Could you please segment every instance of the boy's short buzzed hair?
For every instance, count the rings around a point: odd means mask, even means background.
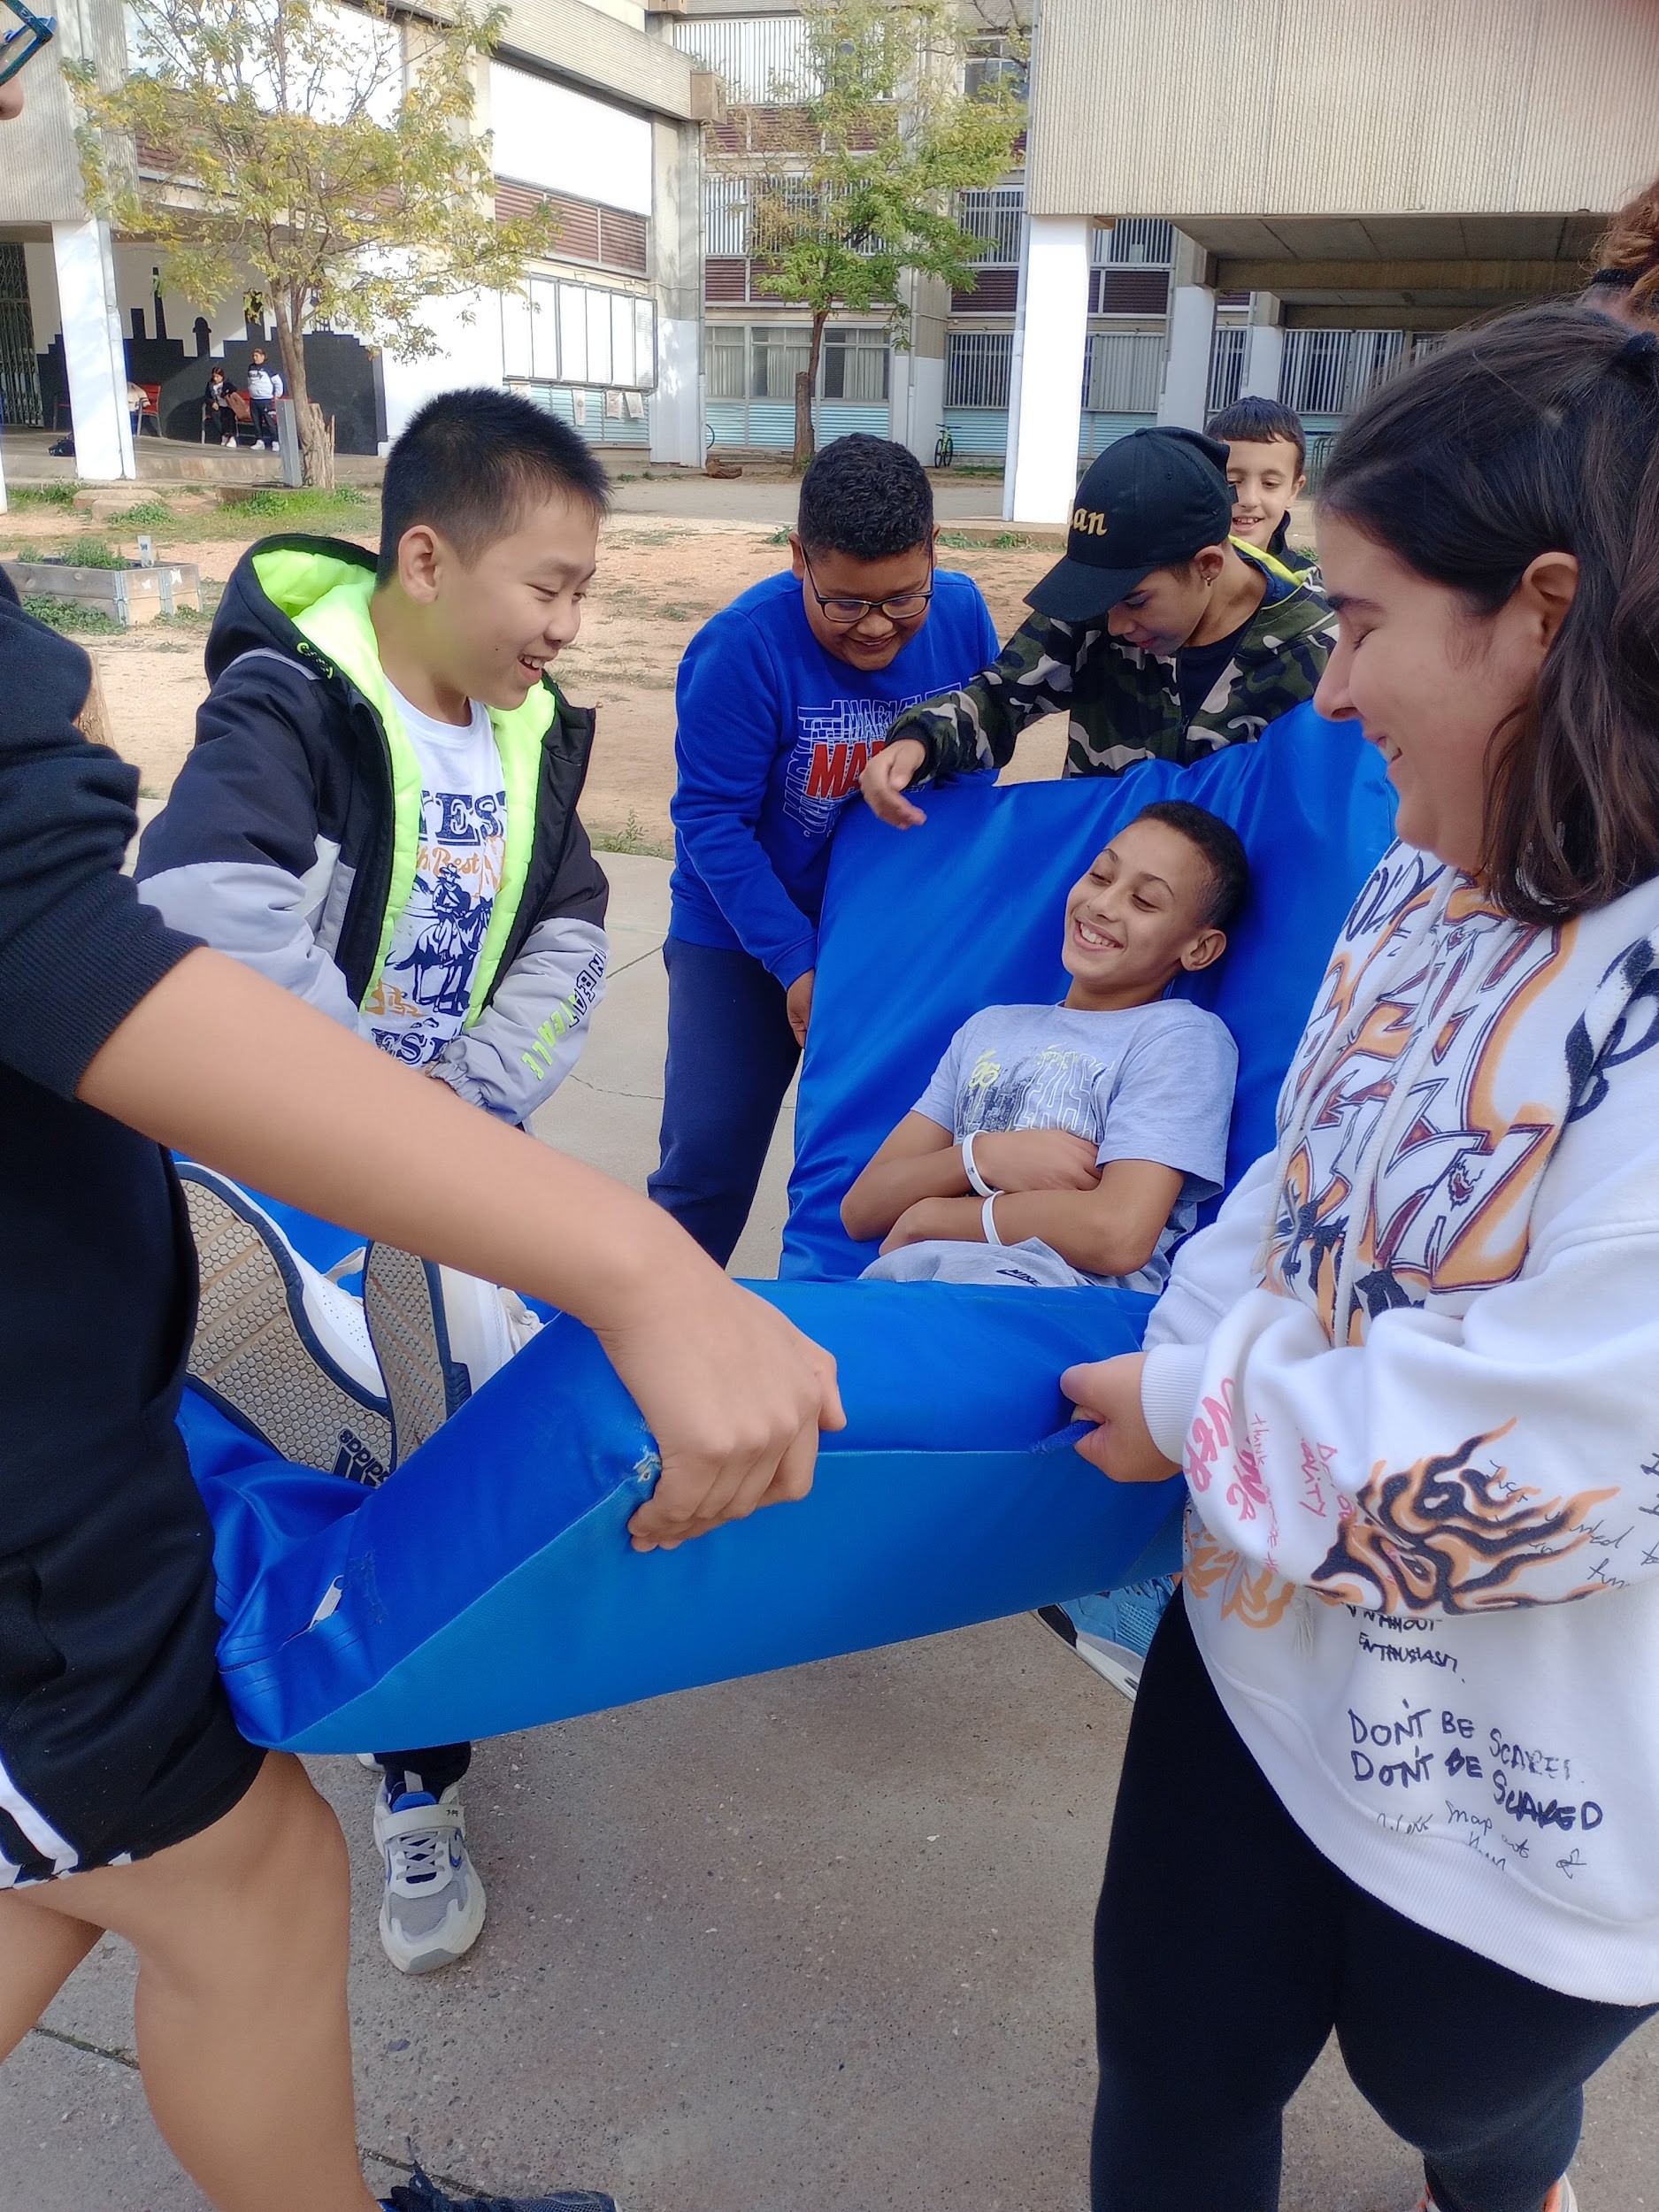
[[[456,390],[434,396],[412,417],[388,455],[382,494],[382,530],[376,582],[382,587],[396,574],[400,539],[411,527],[423,523],[439,531],[468,562],[514,529],[530,501],[560,494],[588,507],[597,518],[608,512],[610,487],[605,471],[579,434],[543,409],[515,394],[481,387]]]
[[[1160,822],[1185,837],[1201,851],[1211,876],[1212,890],[1204,918],[1207,925],[1225,932],[1232,928],[1244,905],[1249,885],[1249,865],[1244,845],[1234,829],[1219,816],[1190,802],[1162,799],[1144,806],[1133,819]]]
[[[934,521],[932,486],[918,459],[903,445],[866,434],[853,434],[835,440],[818,451],[802,480],[796,533],[808,553],[836,551],[866,562],[888,558],[931,541]]]
[[[1220,411],[1206,425],[1206,434],[1223,442],[1240,442],[1263,443],[1286,441],[1296,449],[1298,475],[1306,472],[1306,434],[1300,415],[1280,401],[1256,396],[1246,396]]]

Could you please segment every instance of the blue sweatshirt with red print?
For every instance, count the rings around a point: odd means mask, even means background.
[[[833,828],[857,789],[860,772],[902,709],[959,687],[995,659],[1000,646],[986,603],[972,577],[941,570],[926,622],[885,670],[865,673],[828,654],[812,634],[803,612],[801,582],[786,572],[752,587],[696,633],[684,657],[678,677],[677,788],[672,806],[676,839],[671,933],[683,941],[747,951],[787,987],[815,965],[818,923]]]

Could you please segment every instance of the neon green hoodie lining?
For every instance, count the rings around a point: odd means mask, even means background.
[[[266,595],[360,691],[380,716],[387,740],[392,769],[393,854],[387,900],[373,968],[364,994],[365,1002],[380,979],[394,930],[413,892],[423,828],[420,764],[397,711],[380,657],[368,605],[375,585],[373,572],[325,551],[279,547],[254,555],[253,568]],[[522,899],[533,850],[543,741],[558,709],[556,695],[545,685],[535,687],[518,710],[488,710],[500,755],[507,797],[502,878],[472,978],[464,1028],[474,1025],[494,982]]]

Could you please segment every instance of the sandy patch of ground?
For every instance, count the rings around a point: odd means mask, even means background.
[[[697,627],[742,590],[787,564],[787,549],[773,531],[756,526],[628,515],[608,522],[580,635],[559,660],[559,680],[573,702],[598,709],[597,741],[582,810],[591,832],[663,849],[670,842],[669,803],[673,788],[674,677],[681,654]],[[201,663],[206,623],[179,620],[85,641],[96,660],[118,747],[139,769],[145,794],[164,798],[193,741],[195,712],[207,689]],[[148,526],[158,553],[197,564],[211,605],[254,534],[230,536],[233,512],[206,496],[169,492],[172,521]],[[110,518],[131,505],[131,493],[88,499],[85,511],[16,510],[0,520],[0,544],[58,550],[72,534],[97,535],[129,553],[136,552],[135,526]],[[1048,548],[942,548],[941,563],[974,574],[986,594],[999,634],[1007,635],[1021,619],[1023,595],[1055,558]],[[1024,778],[1057,773],[1064,725],[1058,721],[1023,743],[1016,770]],[[378,518],[372,508],[351,534],[373,544]]]

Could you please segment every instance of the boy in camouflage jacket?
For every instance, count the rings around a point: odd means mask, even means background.
[[[1320,592],[1268,552],[1229,536],[1232,503],[1225,446],[1188,430],[1143,430],[1119,441],[1094,461],[1079,485],[1064,559],[1030,594],[1034,614],[1006,644],[998,660],[962,689],[902,713],[864,773],[864,795],[880,818],[902,828],[926,818],[904,794],[914,780],[1004,766],[1026,721],[1058,710],[1071,718],[1065,774],[1117,774],[1148,757],[1189,764],[1227,744],[1254,741],[1269,722],[1313,695],[1334,638],[1334,615]]]

